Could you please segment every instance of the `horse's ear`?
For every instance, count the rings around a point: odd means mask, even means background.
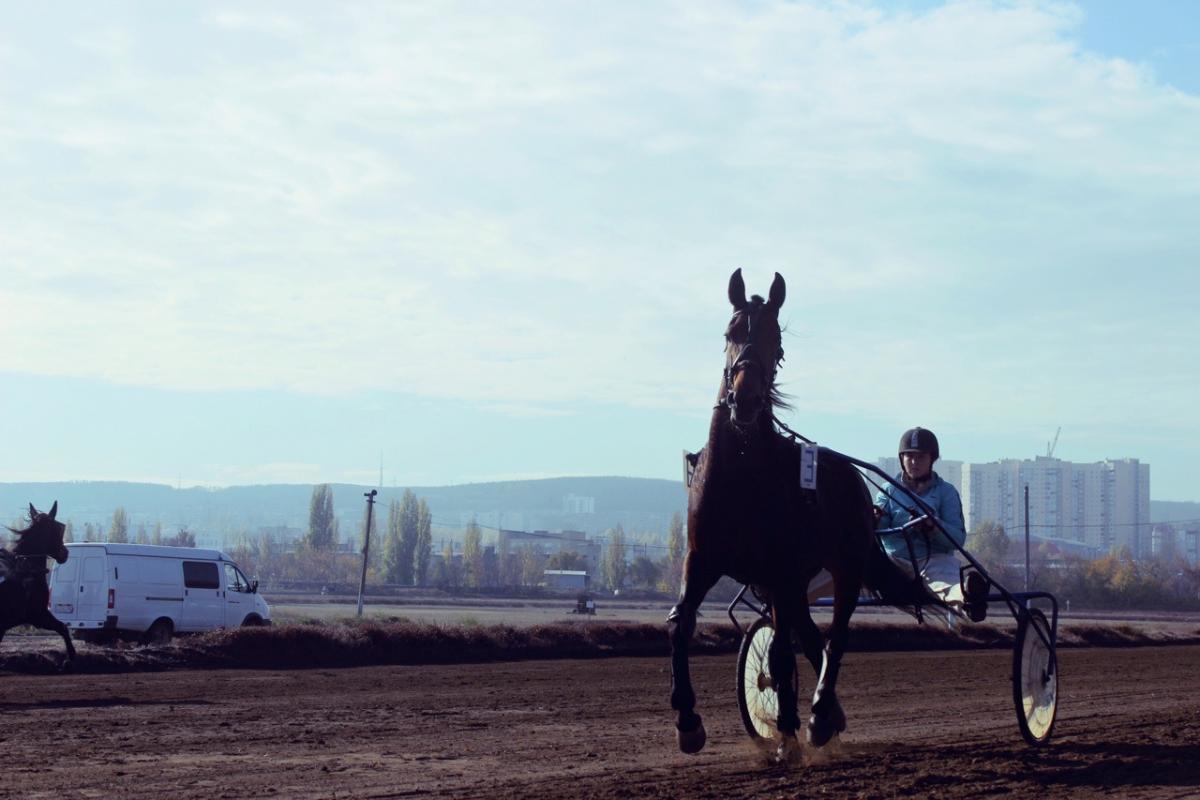
[[[786,294],[786,287],[783,277],[776,271],[774,279],[769,292],[769,303],[773,308],[777,310],[783,305]]]
[[[50,520],[54,520],[56,516],[57,510],[57,501],[54,501],[52,507],[48,513]]]
[[[30,503],[29,506],[30,519],[35,520],[39,513],[32,503]]]
[[[740,311],[747,305],[747,301],[745,293],[745,284],[739,267],[732,274],[729,282],[728,291],[728,297],[735,310]]]

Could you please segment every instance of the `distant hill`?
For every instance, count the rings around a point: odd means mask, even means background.
[[[1167,522],[1187,520],[1191,521],[1200,520],[1200,502],[1172,501],[1158,501],[1150,500],[1150,514],[1151,522]]]
[[[54,483],[0,483],[0,523],[13,524],[25,515],[30,501],[44,511],[57,499],[60,519],[72,521],[78,528],[87,523],[108,527],[115,507],[125,507],[133,531],[141,522],[149,528],[159,521],[168,534],[185,525],[192,531],[221,538],[256,532],[261,528],[307,529],[312,485],[278,484],[211,489],[196,487],[179,489],[159,484],[118,482],[62,482]],[[582,477],[483,483],[435,487],[411,487],[413,492],[429,504],[436,528],[445,533],[456,531],[474,517],[485,529],[501,527],[522,530],[577,530],[597,534],[619,523],[629,532],[665,536],[671,513],[686,510],[686,492],[679,481],[617,477]],[[333,484],[334,508],[344,534],[361,529],[368,486]],[[405,487],[380,488],[376,513],[386,520],[387,503],[400,500]]]

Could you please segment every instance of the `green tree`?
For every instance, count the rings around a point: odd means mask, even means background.
[[[619,524],[608,532],[608,543],[605,549],[602,565],[602,572],[605,585],[609,588],[615,590],[619,589],[624,585],[627,573],[626,552],[626,540],[623,526]]]
[[[387,531],[384,538],[383,546],[384,552],[382,569],[385,583],[400,583],[400,559],[401,555],[400,540],[400,530],[401,526],[400,505],[393,499],[389,504]]]
[[[164,544],[168,546],[187,547],[196,547],[194,534],[189,531],[185,525],[178,530],[177,534],[165,540]]]
[[[399,538],[397,558],[398,571],[397,576],[398,582],[407,585],[412,585],[414,577],[414,567],[419,518],[419,503],[414,493],[407,488],[402,497],[399,507]]]
[[[68,520],[65,524],[64,533],[64,542],[67,543],[74,542],[74,526],[72,521]]]
[[[540,585],[544,577],[544,558],[540,551],[531,543],[527,543],[520,549],[518,562],[520,566],[520,581],[523,586],[532,587]]]
[[[683,519],[681,513],[677,511],[672,515],[669,525],[667,541],[667,554],[663,568],[664,572],[663,587],[668,593],[675,595],[679,593],[681,584],[683,563],[686,546],[683,527]]]
[[[275,572],[278,567],[277,560],[280,554],[280,549],[272,539],[269,533],[263,532],[255,542],[255,560],[261,578],[275,578]]]
[[[108,542],[113,543],[128,543],[128,519],[127,514],[124,508],[119,506],[115,509],[108,535]]]
[[[139,522],[135,535],[135,542],[139,544],[149,544],[149,537],[144,522]]]
[[[572,551],[560,551],[549,556],[545,565],[545,569],[584,571],[588,570],[588,565],[586,557],[579,553]]]
[[[461,587],[461,571],[455,561],[453,544],[452,540],[448,539],[445,544],[442,555],[442,568],[445,580],[445,584],[448,588],[455,589]]]
[[[966,545],[968,550],[991,571],[998,571],[1003,569],[1008,560],[1010,540],[1002,524],[990,520],[979,523],[969,534]]]
[[[305,545],[315,551],[331,551],[336,548],[337,540],[336,520],[334,516],[332,490],[328,483],[314,486],[310,502],[309,529],[305,539]]]
[[[162,524],[161,521],[156,521],[151,536],[151,544],[156,545],[163,545],[164,543]]]
[[[511,543],[508,537],[502,534],[498,541],[498,562],[499,569],[498,582],[504,586],[517,586],[521,584],[521,565],[519,553],[513,553],[511,549]]]
[[[84,529],[84,542],[92,542],[96,541],[96,536],[94,527],[91,522],[86,522]]]
[[[414,568],[414,576],[416,584],[420,586],[428,586],[428,575],[432,552],[432,518],[430,510],[425,500],[421,499],[418,504],[417,536],[415,545]]]
[[[651,559],[644,555],[636,557],[630,565],[628,570],[629,580],[634,587],[653,589],[658,582],[661,574],[661,568]]]
[[[464,532],[463,559],[463,582],[466,587],[476,588],[482,586],[484,582],[484,562],[482,540],[482,531],[476,520],[472,519],[468,524]]]

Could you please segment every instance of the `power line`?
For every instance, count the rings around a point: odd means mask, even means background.
[[[1057,524],[1045,523],[1031,523],[1030,528],[1053,528],[1076,529],[1116,528],[1139,527],[1151,527],[1161,525],[1177,525],[1200,524],[1200,519],[1192,520],[1179,520],[1151,522],[1114,523],[1102,524],[1081,524],[1061,523]]]

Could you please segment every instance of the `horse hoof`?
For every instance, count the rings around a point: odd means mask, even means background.
[[[688,731],[684,731],[677,728],[676,731],[677,742],[680,749],[683,753],[690,754],[694,754],[700,752],[706,744],[706,732],[703,724],[701,721],[694,730]]]
[[[833,728],[835,733],[842,733],[846,728],[846,718],[843,710],[839,703],[834,706],[829,715],[829,725]]]
[[[799,763],[802,758],[803,750],[798,740],[793,736],[784,736],[776,749],[775,756],[777,763],[784,764],[794,764]]]
[[[840,727],[835,724],[833,720],[819,718],[814,714],[810,719],[806,731],[806,739],[809,744],[816,748],[824,747],[836,735],[844,729],[844,718]]]

